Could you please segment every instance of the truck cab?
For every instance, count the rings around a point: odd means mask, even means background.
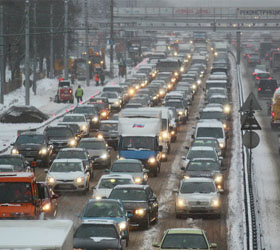
[[[0,219],[38,219],[41,214],[41,201],[39,198],[38,186],[37,186],[35,174],[30,172],[16,172],[10,173],[0,173]]]
[[[59,103],[63,102],[67,102],[74,103],[73,89],[70,84],[70,81],[62,80],[58,82],[58,88],[57,93],[55,97],[55,102]]]

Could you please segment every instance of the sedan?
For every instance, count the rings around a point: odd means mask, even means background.
[[[61,160],[56,159],[52,164],[49,170],[45,169],[46,174],[47,172],[46,180],[48,184],[55,192],[64,191],[82,191],[85,195],[89,189],[90,174],[85,168],[83,164],[82,160],[76,159],[69,159],[71,160],[63,159],[59,159]]]
[[[197,214],[206,215],[206,214],[210,215],[214,215],[220,218],[221,209],[221,205],[220,196],[216,188],[215,182],[209,178],[190,178],[181,180],[180,185],[178,190],[173,190],[177,194],[175,206],[176,212],[176,218],[180,218],[182,215]]]
[[[75,123],[79,125],[80,127],[81,132],[82,130],[82,135],[85,136],[89,135],[89,124],[84,114],[65,114],[62,121],[64,124],[71,123]]]

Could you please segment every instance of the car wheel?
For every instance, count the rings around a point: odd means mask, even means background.
[[[146,220],[143,224],[143,229],[148,230],[150,227],[150,215],[148,212]]]

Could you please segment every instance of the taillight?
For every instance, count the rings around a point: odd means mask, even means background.
[[[256,80],[260,80],[260,77],[256,77]]]
[[[266,79],[271,80],[272,80],[272,77],[269,77]]]
[[[254,75],[254,76],[258,74],[255,72],[251,74]]]
[[[268,53],[267,52],[265,56],[268,57]]]
[[[275,117],[275,112],[272,112],[272,117]]]
[[[71,90],[70,88],[69,93],[72,94],[72,89]]]
[[[261,88],[258,88],[258,91],[261,91]]]
[[[248,58],[252,58],[251,57],[248,53]]]
[[[272,60],[272,57],[270,57],[269,60]]]

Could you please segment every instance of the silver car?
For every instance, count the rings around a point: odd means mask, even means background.
[[[216,188],[215,182],[209,178],[190,178],[186,179],[182,179],[180,183],[179,190],[173,190],[177,193],[176,202],[176,219],[183,215],[196,214],[206,215],[204,214],[210,215],[214,215],[220,218],[221,208],[221,204],[220,195]]]

